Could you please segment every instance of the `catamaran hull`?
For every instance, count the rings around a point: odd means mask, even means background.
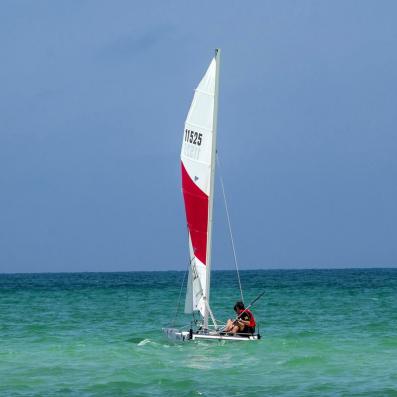
[[[245,336],[231,335],[223,335],[216,333],[203,333],[192,331],[181,331],[177,329],[169,328],[163,328],[163,331],[167,337],[171,340],[179,342],[190,341],[206,340],[213,341],[221,340],[230,341],[255,341],[261,338],[259,334],[249,335]]]

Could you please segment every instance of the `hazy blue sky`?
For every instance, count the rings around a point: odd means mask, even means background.
[[[0,272],[151,270],[186,269],[187,239],[180,183],[179,155],[184,121],[195,88],[217,47],[223,48],[218,144],[241,268],[397,266],[397,2],[393,1],[136,1],[2,1],[0,5]],[[232,268],[232,255],[227,237],[223,202],[217,197],[215,213],[214,268]]]

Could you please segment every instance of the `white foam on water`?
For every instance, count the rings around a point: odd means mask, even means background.
[[[151,340],[149,339],[145,339],[141,341],[136,345],[140,346],[143,346],[149,343],[151,343]]]

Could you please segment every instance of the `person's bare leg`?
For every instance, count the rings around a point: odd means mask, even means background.
[[[233,328],[233,321],[230,319],[228,319],[227,323],[224,329],[225,332],[230,332]]]
[[[230,332],[234,334],[242,332],[243,328],[244,330],[244,325],[240,323],[236,323],[238,324],[235,324]]]

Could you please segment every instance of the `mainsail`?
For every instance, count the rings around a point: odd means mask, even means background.
[[[181,152],[182,184],[182,190],[184,199],[189,238],[190,262],[188,285],[184,312],[189,313],[198,310],[204,318],[204,326],[208,326],[208,313],[212,314],[208,304],[209,295],[211,251],[212,213],[214,182],[216,139],[217,105],[219,64],[220,51],[216,50],[215,56],[212,60],[204,76],[195,91],[194,97],[186,119]]]

